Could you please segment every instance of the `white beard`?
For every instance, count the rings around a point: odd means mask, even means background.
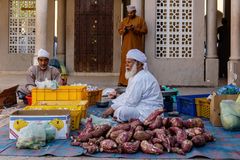
[[[134,76],[137,72],[137,63],[134,63],[131,70],[129,72],[126,68],[125,74],[125,78],[128,79]]]

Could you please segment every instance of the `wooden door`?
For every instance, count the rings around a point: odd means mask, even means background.
[[[74,66],[76,72],[112,72],[113,56],[113,0],[75,0],[75,55]]]

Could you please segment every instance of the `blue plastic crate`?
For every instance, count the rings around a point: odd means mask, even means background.
[[[164,97],[164,108],[166,111],[167,112],[172,112],[173,110],[173,98],[171,97]]]
[[[177,96],[177,111],[180,113],[188,115],[195,116],[197,115],[196,111],[195,98],[202,98],[207,97],[210,95],[208,94],[200,94],[196,95],[189,95]]]

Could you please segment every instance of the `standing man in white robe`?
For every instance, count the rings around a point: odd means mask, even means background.
[[[132,49],[128,51],[126,61],[126,71],[125,76],[129,81],[128,85],[126,89],[126,92],[121,95],[112,101],[114,103],[103,113],[103,117],[107,118],[106,117],[113,114],[117,121],[122,122],[128,121],[131,119],[138,119],[144,121],[152,112],[161,107],[163,108],[163,99],[159,84],[155,78],[147,69],[146,61],[147,59],[144,53],[137,49]]]

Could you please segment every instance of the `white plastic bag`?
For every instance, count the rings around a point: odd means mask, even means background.
[[[20,149],[39,149],[44,146],[46,145],[46,132],[43,124],[41,123],[31,122],[28,126],[21,129],[19,135],[18,139],[17,140],[16,147]]]
[[[93,116],[91,113],[90,118],[92,118],[92,121],[93,125],[100,125],[107,124],[111,126],[114,126],[118,124],[119,123],[113,120],[111,119],[113,118],[104,118],[98,117],[94,115]],[[81,122],[82,124],[86,124],[86,119],[82,119]]]
[[[220,116],[222,124],[224,128],[224,129],[229,130],[240,130],[240,104],[239,104],[232,100],[222,100],[220,104],[220,110],[221,108]]]
[[[105,88],[102,92],[102,96],[106,96],[107,97],[110,93],[115,91],[115,89],[111,88]]]
[[[240,104],[240,93],[237,98],[236,103]]]
[[[56,128],[48,123],[49,122],[44,122],[43,124],[46,134],[46,142],[50,142],[55,139],[56,135]]]
[[[51,80],[53,81],[46,79],[45,80],[45,81],[40,82],[36,80],[35,83],[38,89],[39,88],[44,88],[57,89],[58,88],[58,84],[56,80]]]

